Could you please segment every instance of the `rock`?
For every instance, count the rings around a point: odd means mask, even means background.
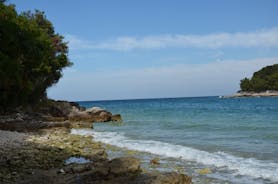
[[[112,121],[122,122],[122,118],[120,114],[114,114],[116,115],[112,115],[111,120]]]
[[[94,107],[86,109],[86,112],[90,114],[97,115],[104,111],[105,111],[105,110],[99,107]]]
[[[47,114],[54,117],[66,117],[72,110],[72,106],[70,102],[62,101],[58,101],[50,100],[46,103],[48,104],[44,106],[39,109],[40,112],[46,115]]]
[[[65,173],[64,169],[61,169],[57,171],[57,174],[65,174],[66,172]]]
[[[202,169],[198,171],[199,173],[200,174],[204,174],[202,175],[207,174],[208,174],[212,173],[211,169],[207,168],[203,168],[205,169]]]
[[[74,173],[72,174],[76,173],[80,173],[91,170],[91,168],[90,164],[71,164],[62,169],[67,173]]]
[[[159,159],[160,158],[155,158],[151,160],[150,159],[150,163],[154,165],[159,165],[160,164]]]
[[[105,110],[98,107],[93,107],[88,109],[87,109],[84,111],[80,111],[76,109],[75,109],[68,115],[68,119],[71,121],[78,121],[95,122],[104,122],[111,121],[112,114],[109,112]]]
[[[153,173],[147,174],[146,178],[138,182],[139,183],[157,184],[192,184],[192,178],[183,174],[179,174],[174,172],[169,172],[171,173]]]
[[[45,122],[47,127],[46,128],[60,127],[64,127],[69,128],[70,126],[70,122],[68,121],[64,121],[60,122]]]
[[[258,92],[250,91],[246,92],[244,91],[240,91],[236,93],[233,95],[227,96],[223,96],[223,98],[232,98],[247,97],[269,97],[278,96],[278,91],[272,90],[265,90],[267,91]]]
[[[104,176],[108,176],[109,172],[109,162],[107,161],[104,161],[100,162],[96,162],[94,163],[92,168],[91,173],[95,178],[103,178]]]
[[[111,121],[112,114],[110,112],[106,111],[102,111],[99,115],[100,116],[95,117],[95,120],[98,122],[104,122]]]
[[[108,174],[104,175],[99,175],[98,176],[96,172],[92,172],[82,176],[82,181],[90,181],[86,183],[108,184],[192,184],[192,178],[183,174],[179,174],[174,172],[168,173],[157,173],[159,172],[154,173],[150,173],[142,174],[143,173],[130,174],[126,173],[126,175],[119,176],[115,176],[111,177],[112,176]]]
[[[51,128],[60,127],[64,127],[68,128],[70,127],[70,123],[68,121],[60,122],[44,121],[33,119],[34,120],[15,121],[17,120],[6,122],[0,122],[0,129],[3,130],[17,131],[20,132],[36,131],[40,129]]]
[[[93,128],[93,126],[92,122],[88,121],[90,122],[84,121],[74,121],[70,123],[70,127],[73,128]]]
[[[99,122],[104,122],[111,121],[112,115],[113,114],[99,107],[93,107],[91,108],[86,109],[86,111],[85,112],[89,114],[94,120],[94,121]]]
[[[90,154],[89,159],[93,161],[102,161],[107,160],[108,155],[107,154],[104,148],[97,148],[93,150],[88,154]]]
[[[86,112],[87,111],[82,111],[80,112],[72,112],[68,115],[68,119],[71,121],[81,121],[92,122],[94,121],[94,117]]]
[[[140,167],[140,162],[137,158],[129,157],[119,157],[121,158],[116,158],[110,161],[109,166],[110,170],[110,174],[117,176],[119,176],[133,173],[133,174],[141,172]]]
[[[70,103],[72,107],[74,107],[80,111],[85,111],[86,109],[86,108],[79,105],[78,103],[74,102],[68,102]]]

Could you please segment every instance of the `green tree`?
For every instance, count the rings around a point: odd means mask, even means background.
[[[242,91],[247,91],[251,89],[251,84],[249,79],[247,78],[245,78],[241,80],[240,85]]]
[[[72,65],[68,58],[68,50],[67,43],[63,41],[63,37],[55,32],[52,23],[47,19],[43,12],[37,11],[33,13],[27,12],[20,14],[17,13],[14,5],[7,5],[0,1],[0,77],[1,81],[0,86],[0,110],[4,110],[18,106],[33,104],[38,102],[46,97],[46,89],[56,83],[61,77],[63,68]]]

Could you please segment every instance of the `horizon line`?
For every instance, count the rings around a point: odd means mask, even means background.
[[[164,99],[168,99],[185,98],[198,98],[213,97],[224,96],[222,95],[210,95],[206,96],[186,96],[170,97],[153,97],[141,98],[137,98],[121,99],[112,99],[96,100],[76,100],[72,102],[95,102],[112,101],[122,101],[139,100],[149,100]],[[71,101],[70,99],[69,101]]]

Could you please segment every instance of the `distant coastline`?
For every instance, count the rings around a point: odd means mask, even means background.
[[[231,98],[246,97],[278,97],[278,91],[268,90],[267,91],[261,92],[252,92],[254,91],[246,92],[238,92],[232,95],[228,96],[223,96],[223,98]]]

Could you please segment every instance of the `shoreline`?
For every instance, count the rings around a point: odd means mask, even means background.
[[[139,158],[143,161],[145,168],[150,168],[160,171],[176,171],[174,172],[184,171],[193,177],[193,183],[233,183],[242,182],[247,178],[255,182],[267,182],[269,181],[276,182],[277,180],[275,172],[267,169],[269,162],[265,162],[256,156],[250,156],[246,157],[246,155],[238,154],[238,152],[229,153],[224,150],[215,149],[214,152],[211,148],[210,151],[187,145],[183,145],[183,146],[159,141],[152,139],[145,140],[137,137],[135,139],[127,136],[123,138],[119,130],[109,135],[110,131],[106,129],[98,129],[96,126],[96,130],[78,130],[74,129],[73,133],[79,135],[94,135],[96,140],[104,144],[109,151],[109,155],[113,154],[117,156],[135,156]],[[149,161],[153,159],[158,159],[160,163],[159,165],[151,165]],[[153,143],[144,144],[144,142],[149,140]],[[276,161],[272,161],[271,164],[276,165]],[[235,162],[241,163],[235,166]],[[117,133],[121,139],[118,139]],[[252,160],[251,164],[248,160]],[[136,147],[132,146],[136,144]]]
[[[220,96],[220,98],[234,98],[249,97],[278,97],[278,91],[266,91],[262,92],[239,92],[232,95],[224,96]]]
[[[168,184],[175,183],[187,184],[191,183],[191,178],[182,173],[172,172],[153,172],[142,170],[140,166],[140,160],[131,156],[115,158],[109,160],[105,146],[101,143],[94,141],[92,136],[70,134],[70,128],[61,127],[56,128],[48,128],[33,132],[20,132],[4,130],[0,130],[1,135],[0,143],[1,147],[0,151],[1,155],[0,160],[0,181],[6,183],[64,183],[76,183],[78,179],[84,183],[162,183],[166,180]],[[64,163],[70,158],[81,158],[87,161],[84,163],[74,163],[68,164]],[[8,137],[5,139],[2,137]]]

